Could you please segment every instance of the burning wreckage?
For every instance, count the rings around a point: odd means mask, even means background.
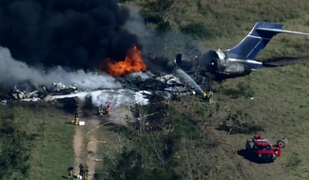
[[[194,88],[188,86],[180,81],[181,80],[172,74],[169,74],[157,76],[152,73],[149,71],[142,71],[137,73],[133,73],[127,76],[122,83],[124,87],[129,88],[127,89],[132,89],[145,92],[147,94],[160,94],[164,95],[167,99],[173,99],[174,97],[186,95],[195,95],[195,93]]]
[[[89,94],[98,96],[98,93],[104,93],[108,95],[108,96],[112,96],[118,93],[122,94],[128,98],[133,94],[134,100],[130,99],[131,100],[127,99],[126,103],[135,103],[143,105],[147,104],[151,96],[160,95],[164,96],[167,99],[172,99],[176,97],[187,95],[195,95],[194,88],[190,87],[185,84],[178,78],[172,74],[162,74],[158,76],[147,70],[143,70],[143,71],[131,73],[123,78],[117,78],[121,83],[123,88],[119,89],[100,89],[84,90],[78,89],[77,85],[71,85],[67,86],[60,82],[58,83],[52,83],[51,88],[43,87],[31,92],[25,90],[23,91],[19,89],[15,86],[10,93],[12,99],[16,100],[27,101],[35,101],[42,100],[49,101],[57,99],[73,97],[77,97],[84,98]],[[103,101],[105,100],[102,98],[96,98]],[[113,97],[109,97],[110,101]],[[99,102],[95,105],[99,106]]]
[[[156,96],[163,96],[165,100],[169,100],[179,96],[190,95],[195,95],[195,91],[196,87],[187,85],[187,82],[180,80],[178,77],[168,73],[164,74],[160,72],[149,71],[142,57],[143,57],[142,52],[135,46],[128,50],[127,55],[123,61],[115,62],[110,61],[110,59],[106,59],[103,70],[114,76],[117,81],[121,84],[121,88],[115,89],[108,89],[104,88],[94,89],[83,89],[74,85],[68,86],[60,82],[58,83],[53,83],[50,88],[45,87],[37,88],[32,88],[36,91],[23,91],[20,89],[26,89],[19,85],[19,90],[16,85],[11,92],[11,97],[16,100],[27,101],[39,101],[37,100],[52,101],[58,99],[76,97],[84,100],[89,94],[92,98],[93,105],[99,106],[111,101],[114,107],[123,104],[129,105],[134,104],[145,105],[149,103],[150,99]],[[171,73],[173,71],[167,71]]]

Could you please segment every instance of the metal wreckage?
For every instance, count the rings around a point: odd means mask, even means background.
[[[71,85],[67,86],[60,82],[58,83],[53,83],[50,89],[49,89],[44,86],[40,89],[42,90],[37,90],[29,92],[25,90],[23,90],[23,91],[17,88],[17,85],[15,85],[13,89],[10,91],[10,95],[12,99],[19,100],[34,101],[45,98],[48,95],[57,95],[74,93],[78,92],[77,86],[75,85]]]
[[[123,87],[122,89],[126,89],[135,91],[140,92],[147,97],[151,98],[149,97],[156,95],[162,95],[168,99],[172,99],[180,96],[189,95],[195,95],[194,88],[191,87],[182,82],[181,80],[172,74],[167,74],[155,75],[151,72],[147,70],[138,72],[132,73],[128,75],[123,78],[118,78]],[[53,83],[50,89],[43,87],[34,91],[21,90],[16,86],[9,92],[11,99],[15,100],[28,101],[33,101],[44,100],[48,96],[52,96],[74,94],[80,92],[89,92],[98,90],[102,89],[82,90],[78,89],[77,85],[66,85],[61,82]]]
[[[168,99],[172,99],[180,96],[189,95],[195,95],[195,90],[191,87],[182,82],[180,79],[172,74],[161,74],[158,76],[155,75],[149,71],[141,71],[141,72],[129,74],[125,79],[123,79],[122,83],[125,88],[132,89],[139,91],[143,91],[145,94],[150,95],[157,95],[159,94],[164,96]]]

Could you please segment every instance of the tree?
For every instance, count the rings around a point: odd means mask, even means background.
[[[159,18],[159,20],[158,24],[170,26],[170,16],[174,10],[175,9],[174,6],[175,0],[146,0],[141,4],[144,9],[145,14],[143,15],[146,15],[146,19],[148,19],[147,16],[150,17],[152,17],[154,19]]]

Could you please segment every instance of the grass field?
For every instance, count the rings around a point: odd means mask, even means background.
[[[150,25],[154,24],[159,26],[163,23],[168,25],[172,30],[178,30],[202,42],[206,47],[215,49],[219,48],[224,49],[232,47],[238,43],[244,36],[248,34],[251,29],[257,21],[266,21],[270,22],[283,23],[285,29],[289,29],[299,31],[309,32],[309,28],[308,24],[309,16],[308,12],[309,8],[309,2],[303,0],[299,1],[295,0],[290,1],[284,0],[270,2],[266,0],[256,1],[242,1],[238,0],[228,1],[202,0],[196,0],[192,1],[186,0],[177,1],[173,0],[162,1],[146,0],[128,0],[132,4],[137,4],[143,7],[144,15],[148,24]],[[307,54],[308,38],[303,36],[291,35],[279,35],[271,41],[264,51],[260,54],[259,59],[263,60],[269,58],[294,55],[295,56]]]
[[[224,179],[230,174],[232,174],[240,179],[245,179],[246,175],[251,179],[278,179],[282,178],[291,179],[305,179],[309,177],[309,173],[306,169],[309,163],[306,144],[308,140],[308,134],[306,130],[309,126],[307,114],[309,109],[308,105],[309,101],[307,91],[309,79],[308,65],[294,65],[294,66],[258,71],[247,77],[228,81],[223,85],[215,95],[216,106],[212,107],[199,103],[197,99],[193,100],[186,99],[182,102],[190,102],[189,104],[185,103],[178,103],[174,105],[182,112],[186,112],[198,122],[200,128],[209,135],[210,132],[213,138],[218,142],[218,146],[211,151],[206,148],[199,148],[195,149],[190,147],[193,156],[196,156],[196,162],[186,162],[197,165],[201,155],[206,159],[213,159],[210,157],[218,156],[217,163],[210,161],[211,166],[229,166],[220,169],[220,173],[213,173],[210,179]],[[264,131],[256,131],[274,142],[285,135],[289,141],[288,147],[283,150],[283,154],[274,164],[268,165],[261,165],[250,162],[239,155],[236,152],[244,148],[245,139],[257,132],[251,131],[248,133],[237,133],[229,135],[225,132],[216,130],[223,122],[230,123],[228,117],[237,113],[235,112],[240,112],[236,119],[242,123],[247,123],[260,126]],[[233,98],[228,95],[229,90],[237,90],[236,84],[243,83],[248,85],[253,92],[254,101],[247,97],[243,97]],[[233,173],[230,172],[230,168],[235,168]],[[203,151],[198,154],[194,151]]]
[[[62,176],[67,176],[67,169],[74,161],[74,153],[72,147],[72,140],[75,127],[64,123],[69,120],[68,118],[68,114],[59,109],[48,104],[40,103],[30,103],[27,102],[23,103],[14,103],[7,106],[1,106],[0,110],[6,114],[10,111],[14,114],[16,123],[20,123],[22,130],[35,136],[35,138],[31,147],[31,159],[29,160],[31,167],[29,175],[29,179],[45,180],[54,179],[62,179]],[[6,139],[1,140],[6,142]]]

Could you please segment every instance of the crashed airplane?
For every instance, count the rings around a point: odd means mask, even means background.
[[[142,71],[137,73],[133,73],[127,76],[125,80],[126,87],[133,89],[137,89],[148,92],[148,95],[151,91],[154,94],[165,94],[166,98],[171,99],[178,96],[189,95],[194,95],[195,91],[193,87],[189,86],[184,83],[177,77],[172,74],[167,74],[159,76],[156,76],[149,71]]]
[[[255,60],[259,53],[264,49],[274,36],[280,33],[302,35],[309,36],[309,33],[306,33],[288,30],[282,30],[283,24],[274,23],[266,22],[257,22],[247,36],[240,41],[235,47],[225,50],[217,49],[219,50],[211,50],[206,53],[201,55],[198,59],[198,67],[193,67],[209,72],[213,75],[214,80],[221,81],[226,79],[249,75],[252,71],[263,68],[263,63]],[[181,68],[184,63],[181,54],[176,55],[176,64]]]
[[[147,104],[149,99],[158,94],[163,96],[167,99],[172,99],[179,96],[201,94],[201,89],[208,89],[210,86],[205,73],[195,73],[199,71],[209,72],[217,82],[225,79],[248,75],[253,71],[263,67],[263,63],[254,60],[258,55],[266,46],[275,35],[281,33],[304,35],[308,36],[309,34],[295,31],[286,30],[282,30],[283,24],[264,22],[257,22],[248,35],[237,45],[231,49],[223,50],[212,50],[198,57],[194,57],[189,63],[190,68],[195,74],[193,79],[198,83],[199,89],[190,85],[172,74],[167,74],[160,73],[155,75],[148,70],[144,70],[146,66],[142,60],[141,53],[138,49],[134,49],[134,51],[130,51],[129,57],[125,58],[131,60],[122,62],[127,66],[131,66],[130,61],[139,61],[139,65],[143,65],[139,72],[132,72],[124,76],[118,78],[122,85],[121,89],[102,89],[80,90],[75,85],[67,86],[62,83],[53,83],[49,89],[45,87],[40,90],[30,92],[18,90],[16,86],[12,91],[11,95],[13,99],[26,101],[35,100],[42,100],[49,101],[57,99],[72,97],[84,98],[91,93],[95,105],[99,106],[103,102],[115,102],[116,106],[122,103],[133,104],[131,103]],[[177,54],[175,61],[172,65],[175,73],[178,68],[183,69],[189,62],[182,59],[182,54]],[[118,65],[114,64],[109,68],[115,68],[111,70],[119,70]]]
[[[195,93],[194,89],[181,82],[178,78],[171,74],[167,74],[159,76],[154,75],[149,71],[145,70],[139,72],[131,73],[124,77],[119,79],[121,81],[123,88],[119,89],[102,89],[82,90],[78,90],[78,87],[75,85],[67,86],[60,82],[58,83],[53,83],[50,89],[43,87],[42,90],[37,90],[30,92],[20,90],[15,86],[10,94],[12,98],[16,100],[27,101],[39,101],[37,100],[52,101],[57,99],[77,97],[83,99],[89,95],[91,95],[95,105],[99,106],[103,102],[115,102],[115,106],[122,104],[137,104],[144,105],[148,104],[148,100],[153,96],[160,95],[164,97],[168,100],[179,96],[188,95],[194,95]]]

